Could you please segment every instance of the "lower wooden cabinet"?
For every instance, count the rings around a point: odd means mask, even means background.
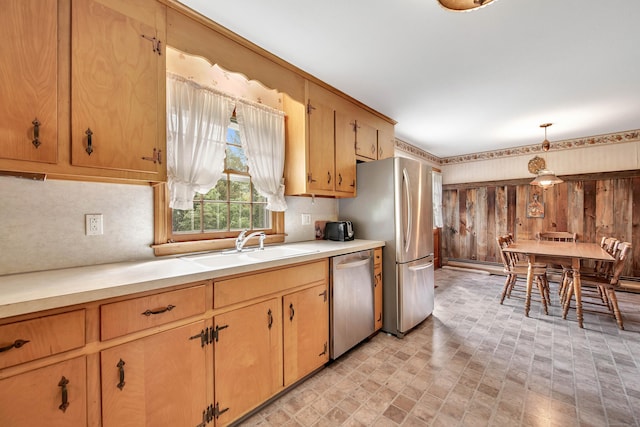
[[[0,425],[10,427],[30,427],[36,425],[45,425],[49,427],[78,427],[87,425],[86,357],[80,357],[23,373],[15,376],[0,380]]]
[[[217,335],[214,339],[214,363],[215,405],[218,409],[219,415],[216,421],[217,426],[225,425],[262,403],[282,388],[282,317],[279,299],[274,298],[266,301],[228,312],[214,318],[214,330]]]
[[[109,427],[196,426],[203,421],[203,413],[207,408],[206,357],[207,345],[203,346],[199,334],[206,329],[204,320],[143,338],[102,351],[100,355],[102,399],[102,427]]]
[[[328,345],[329,329],[328,293],[326,283],[283,296],[284,376],[284,387],[290,385],[327,363],[329,359]]]
[[[56,310],[0,320],[0,401],[0,426],[20,427],[38,424],[45,419],[47,426],[153,427],[164,426],[222,427],[235,422],[269,399],[323,366],[329,359],[328,349],[329,337],[328,262],[326,258],[305,263],[236,275],[216,281],[208,280],[182,285],[172,289],[92,302],[69,308],[68,312]]]

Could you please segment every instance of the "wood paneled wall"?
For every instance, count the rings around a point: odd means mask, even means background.
[[[603,236],[612,236],[632,243],[633,257],[623,272],[624,276],[640,277],[640,171],[626,171],[615,173],[562,177],[566,181],[541,192],[545,210],[543,218],[527,218],[527,208],[533,190],[526,180],[470,184],[452,184],[443,187],[443,204],[444,226],[442,232],[442,255],[445,262],[449,259],[500,262],[495,237],[510,232],[518,239],[534,239],[536,233],[542,231],[568,231],[578,233],[578,241],[599,242]]]

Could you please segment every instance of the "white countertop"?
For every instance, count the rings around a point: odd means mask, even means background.
[[[225,266],[207,267],[193,261],[188,255],[145,261],[124,262],[45,271],[0,276],[0,318],[84,303],[151,290],[157,290],[176,285],[253,271],[323,258],[384,246],[385,241],[355,240],[346,242],[324,241],[311,241],[279,245],[285,247],[313,251],[309,253],[273,260],[259,260],[233,255],[225,255]]]

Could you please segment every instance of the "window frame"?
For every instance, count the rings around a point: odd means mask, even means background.
[[[197,233],[202,238],[196,239],[194,234],[181,234],[175,235],[186,238],[174,239],[169,203],[168,186],[165,182],[154,184],[153,188],[154,198],[154,243],[152,247],[156,256],[161,256],[226,249],[235,247],[235,240],[240,232],[229,231],[210,233]],[[267,236],[265,240],[266,244],[284,242],[284,212],[271,212],[271,219],[272,229],[263,230]],[[258,243],[257,236],[254,242],[250,241],[249,245]]]
[[[172,210],[169,206],[168,186],[165,182],[154,185],[154,242],[152,246],[156,256],[170,255],[230,248],[235,247],[235,239],[241,231],[223,231],[188,233],[173,233]],[[257,231],[263,231],[267,236],[264,243],[284,243],[284,212],[271,212],[271,229],[248,229],[248,232]],[[251,174],[247,172],[224,168],[223,174],[232,174],[240,176],[248,176],[251,183]],[[258,243],[257,237],[248,243],[251,244]],[[235,123],[235,110],[234,115],[231,119],[230,124]]]

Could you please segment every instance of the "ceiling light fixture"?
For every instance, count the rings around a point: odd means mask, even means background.
[[[495,0],[438,0],[441,5],[446,9],[454,11],[468,11],[483,7],[493,2]]]
[[[543,168],[537,171],[537,177],[529,184],[539,186],[545,189],[549,188],[556,184],[562,183],[564,181],[555,175],[553,171]],[[550,148],[550,143],[547,138],[547,128],[553,124],[551,123],[540,124],[540,127],[543,127],[545,131],[545,137],[542,143],[542,151],[547,152]]]

